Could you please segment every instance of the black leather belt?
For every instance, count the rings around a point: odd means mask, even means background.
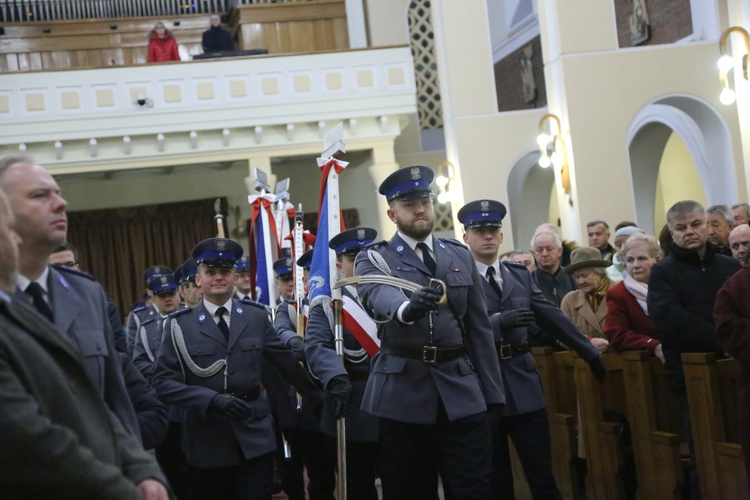
[[[261,392],[259,384],[247,391],[239,392],[230,392],[229,394],[237,398],[241,399],[245,401],[252,401],[256,399],[260,396]]]
[[[387,345],[381,345],[380,352],[397,356],[420,360],[427,364],[435,364],[441,362],[453,360],[465,355],[467,353],[465,345],[445,348],[441,348],[436,346],[423,346],[419,347]]]
[[[514,345],[512,344],[496,344],[496,348],[499,359],[503,360],[507,360],[520,355],[530,352],[530,347],[528,342]]]

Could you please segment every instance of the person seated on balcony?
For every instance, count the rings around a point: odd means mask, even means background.
[[[167,30],[162,22],[158,22],[155,26],[150,35],[148,47],[148,57],[147,62],[151,63],[153,62],[180,61],[180,59],[177,42],[171,33]]]
[[[202,45],[204,53],[224,51],[234,51],[234,43],[229,32],[225,30],[221,27],[221,19],[219,15],[215,14],[210,16],[210,28],[202,34]]]
[[[664,363],[665,362],[659,333],[653,321],[649,318],[647,302],[648,284],[652,266],[662,258],[662,251],[657,240],[653,237],[642,233],[634,233],[623,245],[626,267],[623,280],[607,292],[607,312],[605,318],[604,331],[608,338],[613,349],[617,351],[632,350],[648,350]]]

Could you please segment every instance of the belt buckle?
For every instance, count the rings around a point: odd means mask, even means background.
[[[512,358],[512,345],[506,344],[501,344],[500,349],[500,359],[503,360],[508,360]]]
[[[436,346],[423,346],[422,358],[422,362],[426,364],[437,364],[437,355],[438,351]]]

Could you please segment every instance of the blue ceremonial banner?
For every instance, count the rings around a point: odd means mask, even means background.
[[[265,251],[266,240],[270,235],[265,234],[264,228],[268,226],[258,223],[255,227],[255,237],[257,262],[255,286],[255,300],[260,303],[266,305],[271,305],[270,298],[270,288],[274,283],[269,283],[267,269],[272,266],[273,262],[268,261],[269,257]],[[266,216],[264,211],[260,216],[262,217]]]
[[[329,239],[328,216],[328,197],[327,172],[324,172],[323,185],[321,189],[321,201],[319,210],[318,225],[312,260],[308,282],[308,295],[311,303],[318,296],[324,296],[331,297],[331,285],[329,281],[330,271],[329,247],[328,246]]]

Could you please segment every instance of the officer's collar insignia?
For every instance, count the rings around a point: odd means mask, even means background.
[[[442,242],[438,241],[438,245],[443,249],[445,249],[446,248],[444,244]]]
[[[404,246],[403,245],[399,245],[396,247],[396,251],[400,254],[403,254],[404,250]]]
[[[237,314],[241,316],[245,313],[243,311],[242,308],[238,307],[237,307],[236,310]]]
[[[67,281],[63,276],[58,274],[57,276],[57,280],[58,282],[64,289],[68,290],[71,288],[70,287]]]
[[[360,241],[365,239],[365,229],[363,228],[361,228],[357,230],[357,240],[361,240]]]
[[[198,318],[199,322],[199,323],[203,324],[205,321],[206,317],[205,313],[201,313]]]
[[[461,272],[461,269],[459,268],[453,268],[452,271],[455,272]]]
[[[412,180],[417,180],[421,179],[421,172],[419,167],[415,166],[410,168],[410,175]]]
[[[222,239],[218,239],[216,242],[216,250],[221,251],[222,251],[226,249],[226,240]]]
[[[489,201],[486,200],[482,200],[480,203],[480,208],[482,212],[488,212],[489,210]]]

